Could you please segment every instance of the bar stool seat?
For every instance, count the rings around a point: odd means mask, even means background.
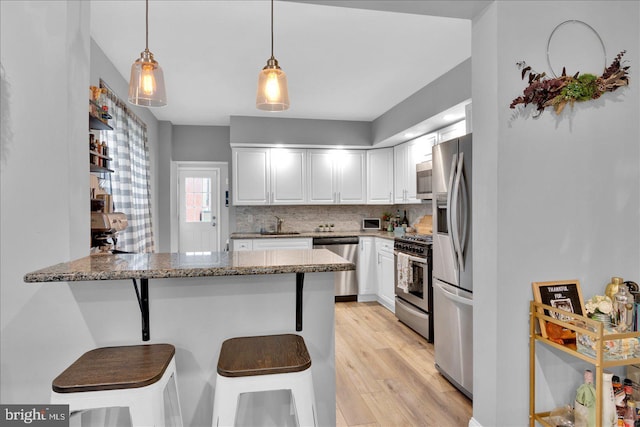
[[[223,342],[218,360],[212,426],[231,426],[235,423],[239,396],[243,393],[282,390],[291,390],[299,426],[317,426],[316,406],[311,371],[311,360],[303,337],[293,334],[274,335],[232,338]]]
[[[115,407],[129,407],[132,426],[166,426],[164,391],[168,388],[169,405],[172,415],[171,425],[182,426],[182,418],[177,389],[175,359],[175,346],[168,344],[153,344],[149,345],[124,346],[97,348],[84,354],[52,381],[51,404],[68,404],[71,413],[92,409]]]

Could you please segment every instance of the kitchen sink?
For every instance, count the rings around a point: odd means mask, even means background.
[[[289,232],[285,232],[267,231],[261,231],[260,234],[263,235],[296,235],[300,234],[299,232],[295,232],[293,231]]]

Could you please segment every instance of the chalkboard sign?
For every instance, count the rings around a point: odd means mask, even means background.
[[[579,315],[585,313],[580,285],[578,280],[566,280],[564,281],[534,282],[532,283],[534,298],[535,301],[563,310]],[[563,321],[570,320],[574,318],[545,310],[545,314]],[[540,319],[541,334],[546,337],[546,330],[544,320]]]

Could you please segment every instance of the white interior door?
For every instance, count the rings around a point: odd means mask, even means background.
[[[179,211],[178,215],[179,223],[179,252],[216,252],[220,251],[219,226],[220,211],[218,202],[220,188],[219,169],[215,168],[208,169],[180,168],[178,173],[179,183],[178,187]]]

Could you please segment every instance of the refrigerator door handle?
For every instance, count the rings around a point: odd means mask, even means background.
[[[460,153],[458,159],[454,183],[452,191],[453,194],[452,199],[451,215],[452,219],[452,237],[456,262],[456,269],[461,272],[464,271],[464,256],[462,250],[462,244],[464,237],[461,238],[460,227],[460,212],[462,212],[464,224],[466,224],[466,214],[464,210],[460,211],[460,205],[459,200],[461,185],[461,180],[464,188],[463,164],[464,158],[464,153]],[[466,225],[465,225],[462,233],[466,236]],[[463,200],[466,196],[466,192],[463,198]]]
[[[467,238],[469,218],[470,213],[469,198],[466,180],[463,172],[464,168],[463,159],[461,153],[460,172],[461,187],[462,201],[462,219],[461,217],[462,225],[462,231],[461,236],[459,242],[460,251],[461,267],[461,271],[464,271],[465,260],[465,256],[464,245]]]
[[[454,228],[452,227],[453,219],[452,204],[453,206],[452,200],[454,193],[453,189],[454,185],[456,171],[457,159],[457,154],[452,155],[451,173],[450,171],[449,182],[447,188],[447,218],[446,218],[449,237],[448,239],[451,245],[452,251],[456,255],[456,260],[455,265],[457,270],[457,254],[454,242],[456,239],[454,235]]]
[[[442,284],[436,282],[434,283],[446,298],[450,300],[464,305],[473,306],[473,299],[462,297],[456,294],[451,292],[445,288]]]

